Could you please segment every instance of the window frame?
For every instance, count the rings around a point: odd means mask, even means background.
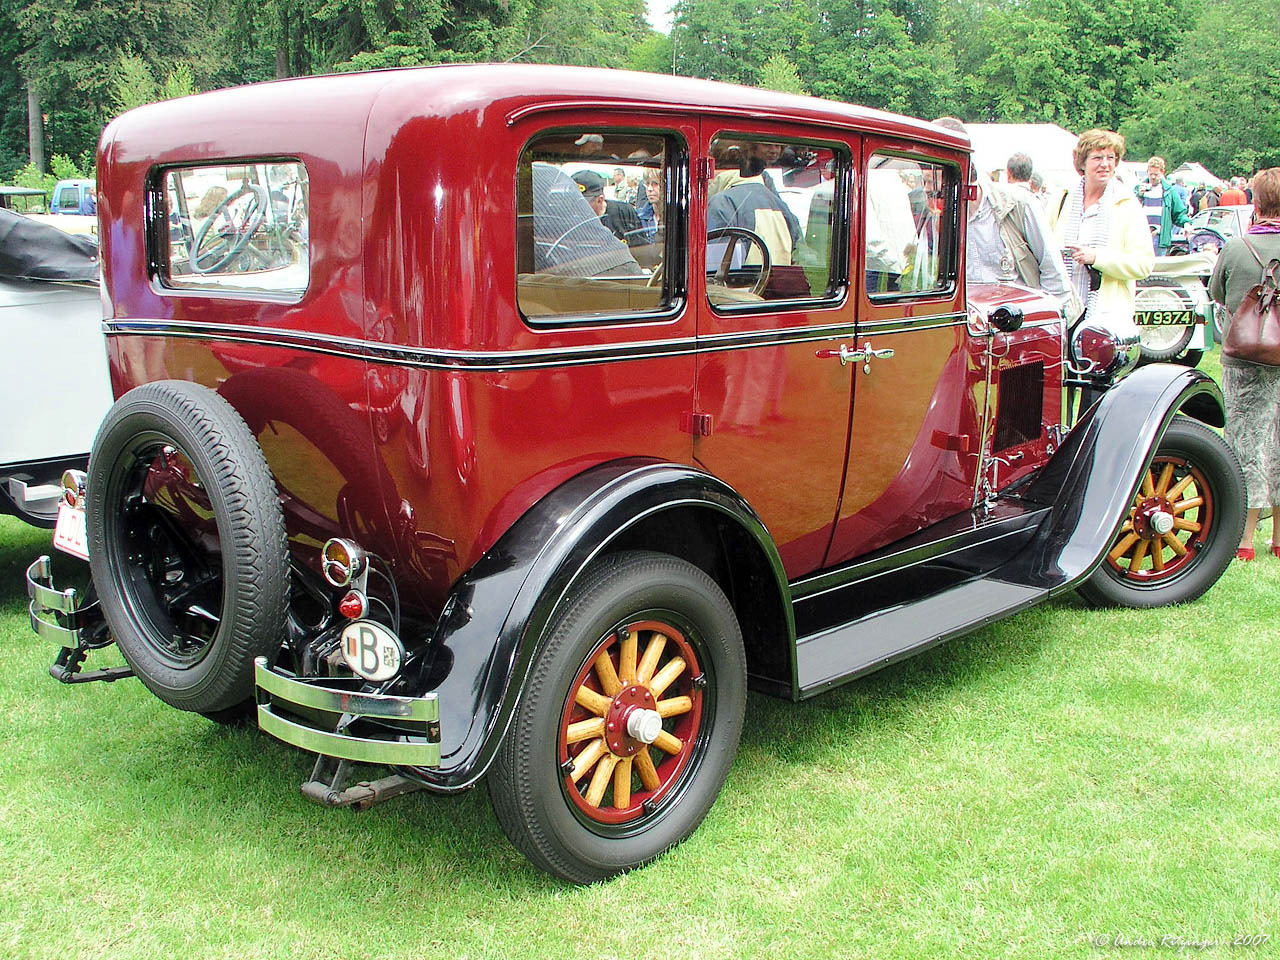
[[[865,161],[862,175],[866,191],[871,189],[871,163],[877,157],[886,157],[944,168],[952,174],[948,182],[948,215],[945,221],[940,220],[944,236],[951,238],[940,261],[939,280],[947,280],[945,285],[925,290],[890,291],[873,294],[866,286],[866,238],[868,197],[862,206],[862,220],[858,251],[862,262],[861,283],[866,299],[875,306],[889,306],[906,301],[954,299],[959,289],[960,237],[964,168],[956,160],[904,146],[893,146],[868,142],[865,147]]]
[[[816,297],[769,300],[758,302],[714,304],[707,294],[704,278],[703,297],[709,309],[719,316],[728,316],[811,311],[817,309],[837,309],[847,302],[850,286],[850,199],[853,191],[853,160],[855,149],[843,141],[791,134],[775,134],[770,130],[716,129],[705,141],[709,158],[711,144],[720,139],[739,139],[815,147],[831,150],[837,162],[832,201],[833,212],[831,241],[828,252],[829,262],[827,293]],[[700,224],[705,238],[706,207],[704,203]]]
[[[645,124],[622,124],[588,120],[583,122],[560,123],[537,130],[525,139],[516,153],[513,175],[513,300],[521,321],[530,328],[538,330],[603,325],[667,323],[681,315],[689,302],[688,253],[688,236],[690,212],[689,194],[691,151],[686,137],[675,129]],[[665,307],[651,311],[617,311],[529,316],[521,306],[519,284],[521,255],[519,221],[521,213],[518,207],[526,156],[539,140],[571,133],[598,133],[654,137],[667,145],[664,167],[667,216],[662,262],[664,266],[663,287]],[[532,164],[539,161],[530,159],[528,163],[531,177]],[[625,161],[611,161],[611,165],[625,165]]]
[[[147,254],[147,273],[153,291],[165,295],[237,300],[285,304],[299,304],[310,291],[314,282],[314,252],[310,235],[310,192],[311,174],[302,156],[273,154],[238,157],[219,157],[157,165],[150,168],[145,181],[144,196],[145,242]],[[258,164],[297,164],[306,175],[308,186],[308,232],[306,244],[307,282],[301,290],[276,291],[235,287],[230,285],[172,284],[171,279],[170,244],[165,180],[171,172],[222,167],[250,166]]]

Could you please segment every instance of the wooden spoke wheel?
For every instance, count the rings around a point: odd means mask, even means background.
[[[745,706],[746,668],[739,624],[723,591],[704,571],[676,557],[640,551],[608,555],[592,565],[559,604],[546,629],[508,733],[489,772],[488,785],[495,812],[507,836],[535,865],[572,882],[593,882],[645,863],[692,834],[712,805],[729,770],[741,731]]]
[[[1245,500],[1244,482],[1237,459],[1219,435],[1201,423],[1179,416],[1169,425],[1139,486],[1119,533],[1094,574],[1077,589],[1093,604],[1138,607],[1153,607],[1193,600],[1214,584],[1231,561],[1243,529]]]
[[[1156,456],[1144,477],[1128,518],[1122,526],[1120,537],[1106,558],[1118,575],[1127,579],[1148,583],[1177,576],[1191,565],[1210,539],[1215,521],[1213,488],[1200,468],[1180,454]]]
[[[561,722],[559,756],[567,796],[587,818],[604,823],[628,823],[653,812],[689,765],[700,732],[705,678],[690,642],[672,624],[656,621],[630,623],[596,645],[572,684]]]

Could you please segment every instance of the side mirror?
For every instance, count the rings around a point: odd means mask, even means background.
[[[989,322],[1000,331],[1007,333],[1014,332],[1022,326],[1024,319],[1024,311],[1019,307],[999,306],[988,315]]]

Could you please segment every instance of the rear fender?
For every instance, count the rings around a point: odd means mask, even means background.
[[[739,527],[760,554],[775,583],[790,648],[794,649],[794,626],[786,577],[774,543],[756,514],[734,490],[716,478],[688,466],[629,459],[595,467],[571,479],[542,499],[518,520],[457,584],[444,608],[432,642],[448,671],[434,690],[440,702],[441,766],[414,769],[414,774],[440,791],[467,788],[486,771],[505,733],[549,619],[558,604],[592,560],[608,550],[629,544],[628,532],[658,514],[671,510],[707,510]]]

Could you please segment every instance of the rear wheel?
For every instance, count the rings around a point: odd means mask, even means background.
[[[1218,434],[1198,422],[1180,416],[1170,424],[1143,479],[1119,535],[1100,566],[1078,591],[1093,604],[1146,608],[1194,600],[1215,583],[1232,560],[1243,529],[1245,502],[1244,479],[1234,454]]]
[[[590,883],[645,863],[691,834],[709,810],[729,770],[740,737],[745,703],[745,661],[738,622],[723,592],[702,570],[676,558],[654,553],[625,553],[602,559],[567,597],[553,619],[508,734],[489,775],[489,790],[497,817],[511,841],[536,865],[571,882]]]
[[[267,463],[243,420],[225,399],[202,385],[162,380],[131,390],[110,409],[95,441],[89,464],[87,517],[92,573],[106,619],[127,662],[150,690],[169,704],[224,720],[236,716],[253,691],[253,658],[276,653],[283,641],[289,593],[289,576],[283,516]]]

